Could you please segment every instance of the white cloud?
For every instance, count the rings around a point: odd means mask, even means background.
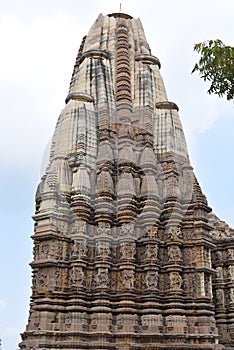
[[[0,310],[8,308],[7,307],[7,301],[2,299],[0,299]]]

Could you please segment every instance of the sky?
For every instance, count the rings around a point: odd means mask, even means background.
[[[0,337],[2,341],[1,350],[17,350],[20,339],[19,334],[25,330],[28,314],[31,290],[31,273],[29,264],[32,259],[32,243],[30,237],[33,232],[34,199],[36,188],[44,169],[44,155],[66,97],[72,72],[80,42],[100,13],[106,14],[119,11],[121,1],[121,10],[136,18],[140,17],[153,55],[159,58],[162,65],[161,72],[166,88],[169,100],[177,103],[187,140],[192,165],[210,205],[218,216],[234,227],[234,188],[233,184],[234,164],[233,160],[234,142],[234,103],[206,93],[208,86],[196,74],[190,75],[198,56],[193,50],[194,44],[209,39],[219,38],[227,45],[233,45],[233,22],[234,4],[233,0],[151,0],[98,0],[39,0],[0,0],[0,43],[1,47],[0,62],[0,158],[1,162],[0,201],[0,225],[1,239],[0,266],[1,270],[0,283]]]

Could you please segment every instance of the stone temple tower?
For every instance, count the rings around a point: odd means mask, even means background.
[[[28,323],[22,336],[21,349],[29,350],[66,349],[129,350],[234,349],[234,231],[213,214],[194,174],[189,159],[185,140],[176,103],[168,101],[161,75],[159,59],[151,54],[140,20],[122,13],[105,16],[100,15],[82,41],[75,64],[65,108],[58,119],[52,142],[49,164],[38,188],[36,196],[35,229],[33,236],[34,246],[34,257],[31,265],[33,274],[32,293]]]

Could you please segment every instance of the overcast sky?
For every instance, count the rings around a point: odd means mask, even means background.
[[[19,333],[24,331],[28,314],[31,279],[31,273],[28,264],[32,258],[32,245],[30,236],[33,232],[34,194],[41,175],[43,154],[53,132],[59,113],[63,109],[77,52],[82,38],[87,32],[100,13],[106,14],[119,11],[121,1],[122,11],[141,19],[152,53],[159,58],[162,64],[161,73],[163,77],[169,100],[177,103],[187,139],[192,165],[210,205],[218,216],[234,227],[234,189],[233,182],[234,164],[233,160],[234,142],[234,103],[206,94],[207,86],[196,74],[191,75],[191,71],[198,56],[193,50],[194,44],[208,39],[220,38],[226,44],[233,46],[233,22],[234,0],[146,0],[142,1],[136,0],[81,0],[0,0],[0,43],[1,47],[0,62],[0,102],[1,114],[0,123],[1,163],[0,202],[1,247],[0,258],[1,269],[0,292],[0,337],[2,341],[2,350],[15,350],[20,339]]]

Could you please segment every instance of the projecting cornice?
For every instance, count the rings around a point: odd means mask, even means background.
[[[94,102],[94,98],[90,95],[85,93],[79,92],[75,92],[77,93],[72,93],[68,94],[67,98],[65,100],[66,105],[70,100],[77,100],[85,102]]]
[[[152,55],[146,54],[139,54],[141,55],[137,55],[135,58],[136,61],[141,61],[142,63],[149,64],[153,64],[158,65],[159,68],[161,68],[161,64],[158,58]]]
[[[85,58],[89,58],[91,57],[97,59],[109,59],[109,53],[103,50],[89,50],[85,52],[84,52],[80,58],[80,63],[82,63],[83,62]]]
[[[111,13],[113,14],[108,14],[108,17],[122,18],[125,19],[133,19],[133,17],[127,14],[123,13]]]
[[[156,104],[156,108],[161,109],[174,109],[178,111],[179,111],[179,108],[176,103],[169,101],[160,101],[162,102],[157,102]]]

